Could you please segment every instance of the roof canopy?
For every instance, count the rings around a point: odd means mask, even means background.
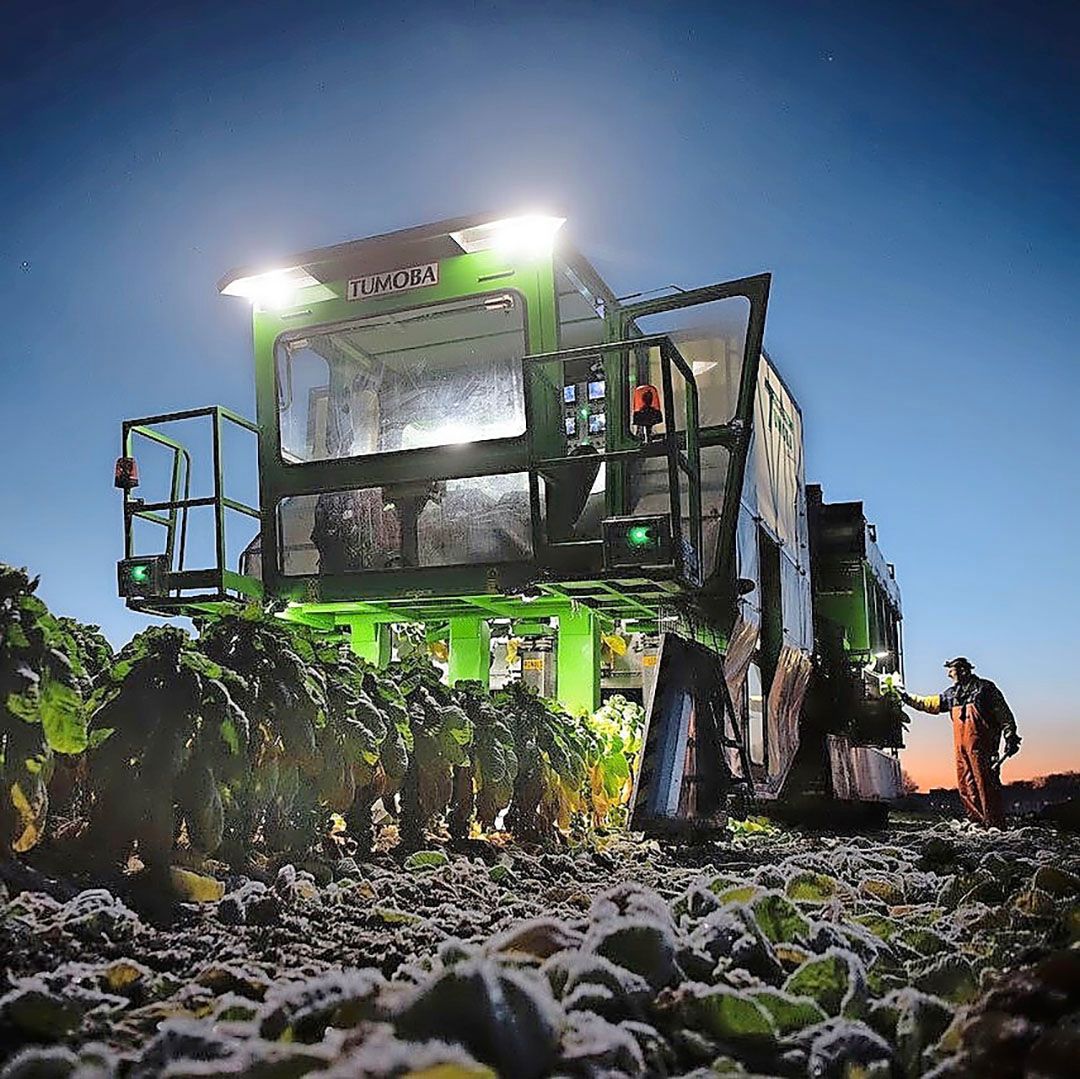
[[[275,279],[294,288],[329,283],[405,265],[422,264],[492,247],[536,253],[544,245],[549,251],[555,234],[564,222],[565,218],[538,214],[507,216],[476,214],[459,217],[295,254],[282,259],[275,265],[234,269],[221,278],[217,285],[219,292],[230,295],[251,296],[254,282]]]

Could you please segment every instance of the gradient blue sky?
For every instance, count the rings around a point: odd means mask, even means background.
[[[247,306],[217,296],[213,284],[228,267],[487,207],[561,206],[574,238],[619,293],[675,282],[689,286],[767,269],[775,274],[766,340],[805,411],[808,471],[831,499],[864,498],[904,589],[909,684],[927,693],[942,687],[942,659],[963,651],[1004,688],[1018,715],[1026,749],[1006,778],[1080,766],[1080,716],[1075,687],[1080,639],[1077,304],[1080,264],[1077,175],[1078,23],[1076,4],[874,3],[399,5],[351,3],[166,4],[8,5],[0,47],[0,306],[4,326],[0,418],[7,458],[0,476],[0,559],[32,567],[52,608],[100,624],[117,643],[144,624],[115,598],[114,568],[122,536],[111,470],[123,417],[215,402],[254,413]],[[941,718],[915,718],[906,765],[927,783],[951,778],[950,734]]]

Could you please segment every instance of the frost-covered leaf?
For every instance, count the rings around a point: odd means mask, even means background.
[[[853,1016],[860,1015],[865,1007],[867,990],[865,972],[859,959],[852,953],[831,947],[825,954],[808,960],[787,978],[782,989],[791,995],[809,997],[819,1004],[827,1014]]]
[[[826,1022],[811,1042],[809,1060],[808,1074],[817,1077],[864,1077],[868,1079],[889,1079],[894,1073],[895,1054],[891,1046],[877,1033],[862,1022],[840,1019]]]
[[[766,937],[775,943],[779,942],[790,943],[804,940],[809,928],[809,923],[789,899],[777,893],[766,893],[755,898],[749,907],[758,926]]]
[[[895,1046],[909,1075],[919,1074],[924,1052],[939,1040],[952,1020],[954,1009],[938,998],[908,987],[889,992],[882,1000],[873,1004],[868,1019],[870,1025]]]
[[[399,1034],[410,1039],[441,1038],[463,1045],[474,1057],[503,1073],[531,1077],[544,1074],[554,1062],[564,1014],[552,997],[546,980],[497,966],[489,960],[470,960],[457,964],[417,990],[393,1020]]]
[[[922,956],[936,956],[951,950],[952,944],[939,934],[930,929],[919,926],[910,926],[900,930],[893,939],[902,943]]]
[[[657,990],[669,984],[677,977],[678,970],[675,958],[676,946],[675,939],[670,927],[642,916],[619,916],[601,922],[590,930],[585,945],[587,949],[643,977]]]
[[[915,973],[913,985],[924,992],[954,1003],[965,1003],[974,999],[978,991],[978,983],[971,963],[961,955],[947,954],[920,967]]]
[[[559,1071],[565,1070],[573,1074],[596,1075],[641,1075],[645,1073],[645,1059],[637,1041],[632,1034],[597,1014],[584,1010],[571,1012],[562,1034],[559,1053]]]
[[[38,984],[23,984],[0,997],[0,1022],[13,1028],[30,1037],[52,1040],[62,1039],[74,1031],[79,1025],[85,1010],[75,1002]]]
[[[379,995],[385,984],[382,974],[374,969],[335,971],[286,987],[267,998],[259,1028],[261,1037],[310,1043],[321,1040],[328,1027],[350,1028],[375,1017]]]
[[[769,1012],[751,995],[726,986],[708,986],[691,983],[676,989],[673,1001],[680,1020],[693,1029],[701,1031],[721,1040],[729,1041],[772,1039],[776,1032]]]
[[[1036,871],[1031,882],[1031,888],[1039,890],[1055,897],[1070,897],[1080,895],[1080,877],[1055,866],[1043,865]]]
[[[717,893],[717,898],[722,904],[737,903],[747,903],[763,893],[764,889],[754,883],[741,883]]]
[[[796,997],[780,990],[773,989],[751,990],[750,995],[769,1015],[779,1035],[783,1036],[795,1030],[799,1030],[825,1020],[827,1016],[821,1007],[813,1000],[807,997]]]
[[[896,880],[882,877],[868,877],[859,882],[858,891],[867,897],[878,900],[890,906],[902,904],[906,901],[905,893],[902,883]]]
[[[824,903],[829,901],[837,895],[838,888],[836,879],[825,874],[808,871],[801,871],[789,878],[785,890],[787,896],[793,900],[811,903]]]
[[[579,948],[584,940],[583,935],[557,918],[541,917],[522,922],[495,936],[488,943],[488,950],[493,953],[519,953],[545,959],[559,952]]]

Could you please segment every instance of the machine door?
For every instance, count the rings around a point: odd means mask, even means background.
[[[736,527],[752,427],[755,390],[758,376],[771,275],[763,274],[625,304],[618,312],[617,340],[660,334],[668,334],[685,360],[691,365],[698,391],[701,458],[702,570],[706,582],[714,588],[734,585]],[[649,474],[633,475],[624,470],[618,481],[625,513],[634,513],[641,501],[650,498]],[[657,349],[641,348],[629,364],[636,385],[653,384]]]

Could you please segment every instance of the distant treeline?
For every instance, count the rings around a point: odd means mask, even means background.
[[[1037,814],[1048,806],[1080,798],[1080,771],[1067,771],[1004,784],[1003,791],[1006,812],[1013,815]],[[946,816],[962,816],[962,811],[958,791],[954,788],[934,788],[925,793],[910,793],[892,803],[897,809]]]

